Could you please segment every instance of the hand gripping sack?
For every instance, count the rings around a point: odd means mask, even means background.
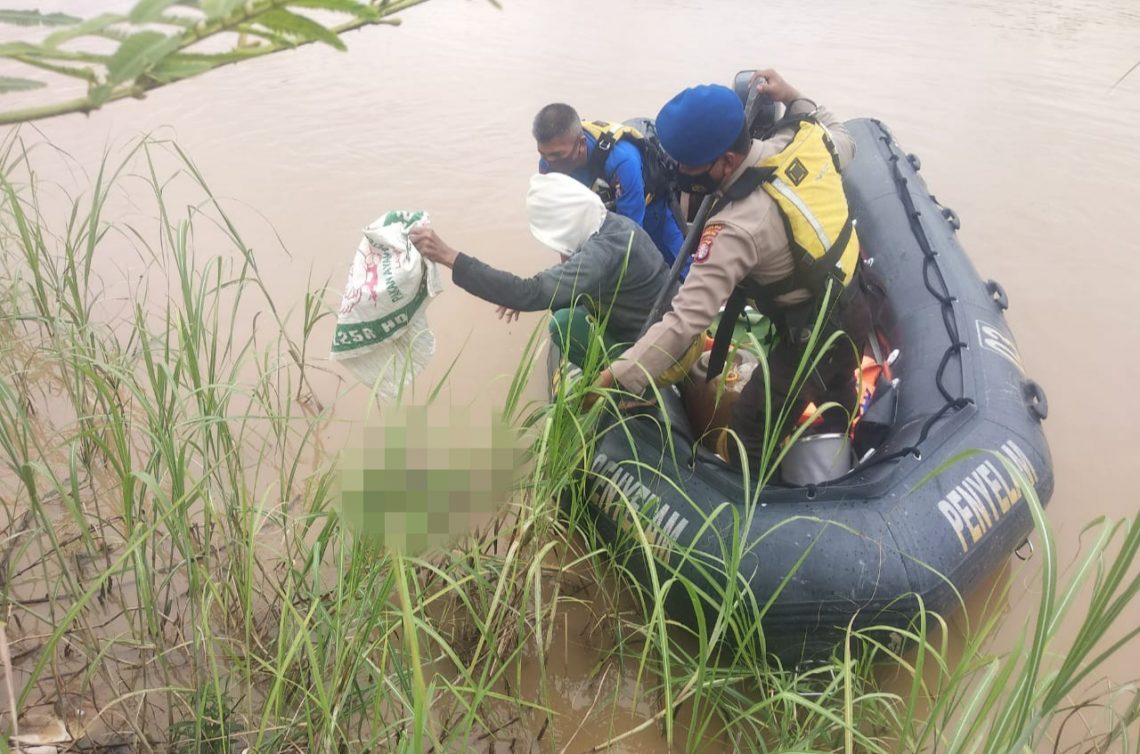
[[[330,357],[341,362],[365,384],[376,387],[383,398],[392,398],[421,371],[435,350],[435,339],[429,328],[425,311],[427,304],[443,290],[436,264],[423,258],[411,242],[408,235],[411,228],[428,221],[427,213],[393,211],[386,214],[367,227],[353,258],[340,309]]]

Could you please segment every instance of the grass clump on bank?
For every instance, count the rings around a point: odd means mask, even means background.
[[[313,394],[306,342],[324,312],[318,291],[307,297],[299,312],[279,312],[260,276],[257,261],[190,161],[175,147],[146,140],[118,161],[103,162],[89,192],[73,200],[35,181],[28,151],[10,143],[4,170],[0,449],[3,453],[3,598],[19,714],[48,711],[64,696],[84,708],[91,737],[129,732],[140,749],[170,744],[183,751],[321,750],[341,747],[420,751],[420,744],[491,729],[485,709],[519,644],[508,640],[534,607],[531,549],[518,544],[523,525],[503,532],[503,542],[481,542],[431,563],[378,550],[342,527],[334,505],[335,465],[313,450],[332,413]],[[117,225],[106,214],[127,183],[134,203],[149,191],[152,227]],[[447,601],[457,634],[476,632],[475,644],[464,661],[429,617]],[[444,684],[424,667],[450,663],[460,672]],[[132,265],[126,282],[108,279],[115,263]],[[196,251],[221,239],[229,249],[207,257]],[[193,196],[185,217],[171,210],[185,193]],[[493,553],[501,544],[514,560]]]
[[[577,751],[665,738],[683,750],[800,751],[1018,751],[1038,744],[1132,629],[1106,648],[1102,640],[1137,592],[1137,521],[1093,524],[1093,543],[1061,587],[1047,524],[1033,503],[1042,539],[1042,601],[1030,634],[1004,656],[986,651],[993,624],[952,649],[937,615],[920,615],[905,655],[889,647],[875,629],[852,633],[831,658],[812,667],[782,668],[752,646],[723,658],[717,642],[727,632],[759,636],[761,627],[740,614],[741,591],[725,590],[723,621],[679,627],[660,608],[659,594],[672,586],[694,593],[699,589],[655,568],[653,594],[623,591],[623,561],[574,531],[588,526],[584,476],[601,409],[583,417],[576,409],[580,388],[564,384],[550,405],[524,406],[525,382],[543,347],[539,335],[530,338],[504,407],[531,440],[526,478],[493,523],[444,551],[421,556],[387,550],[345,526],[337,512],[337,458],[320,447],[341,398],[324,389],[308,343],[328,313],[319,290],[292,307],[278,307],[247,244],[190,160],[174,146],[146,140],[118,160],[105,160],[82,196],[70,197],[35,179],[38,154],[14,140],[5,145],[2,173],[0,301],[0,576],[14,709],[25,718],[63,705],[79,712],[68,733],[100,747],[127,737],[134,749],[197,752],[490,750],[493,741],[513,741],[518,750]],[[572,672],[589,680],[589,704],[570,718],[556,693],[571,640],[590,645],[593,665]],[[1099,740],[1135,741],[1135,688],[1123,690]],[[146,224],[120,222],[111,209],[127,190]],[[1078,638],[1057,648],[1063,618],[1083,609]],[[747,542],[730,541],[720,566],[731,573]],[[630,534],[633,548],[654,555],[642,521]],[[884,683],[875,665],[888,660],[907,681]]]

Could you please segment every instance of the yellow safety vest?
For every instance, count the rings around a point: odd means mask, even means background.
[[[850,281],[857,263],[859,246],[842,184],[837,155],[826,128],[813,118],[807,117],[799,121],[797,132],[787,147],[780,152],[759,162],[757,166],[764,174],[761,187],[776,203],[786,224],[793,253],[800,253],[798,261],[812,265],[827,257],[835,268],[833,276],[844,285]]]
[[[598,141],[602,139],[603,134],[610,134],[614,142],[628,137],[635,141],[640,148],[644,141],[644,135],[637,129],[628,125],[598,120],[591,121],[587,120],[581,120],[582,128]]]
[[[614,146],[623,139],[628,140],[636,146],[642,158],[642,172],[646,206],[658,196],[665,195],[670,189],[671,178],[668,158],[655,147],[645,133],[631,125],[598,120],[581,120],[581,127],[596,140],[596,145],[587,166],[592,181],[596,183],[599,179],[608,186],[608,178],[605,174],[605,163]]]
[[[770,316],[776,313],[775,299],[792,291],[806,288],[818,302],[830,278],[840,285],[832,292],[831,305],[838,299],[838,291],[852,281],[858,263],[859,245],[840,176],[838,157],[826,128],[810,114],[783,119],[776,127],[797,127],[793,140],[783,150],[747,169],[722,196],[712,213],[732,202],[743,198],[758,190],[764,190],[775,202],[784,222],[795,267],[793,275],[766,285],[747,278],[736,286],[726,303],[710,356],[709,378],[719,375],[730,344],[732,329],[747,300],[751,299],[763,314]]]

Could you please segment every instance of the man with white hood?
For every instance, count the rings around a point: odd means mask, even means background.
[[[451,269],[454,283],[474,295],[508,310],[533,311],[548,309],[554,312],[550,327],[553,340],[577,366],[582,366],[593,325],[604,322],[603,340],[611,358],[636,341],[657,296],[670,279],[669,272],[652,238],[634,221],[606,209],[597,195],[569,176],[555,173],[533,175],[527,198],[530,229],[536,239],[562,256],[562,262],[526,279],[491,266],[446,244],[433,229],[424,225],[411,229],[410,238],[422,255]]]

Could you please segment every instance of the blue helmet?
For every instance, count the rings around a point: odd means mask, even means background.
[[[694,86],[681,92],[664,105],[656,118],[656,128],[662,146],[669,155],[682,165],[693,166],[711,163],[730,149],[744,129],[745,116],[743,106],[737,94],[731,89],[720,84]]]

